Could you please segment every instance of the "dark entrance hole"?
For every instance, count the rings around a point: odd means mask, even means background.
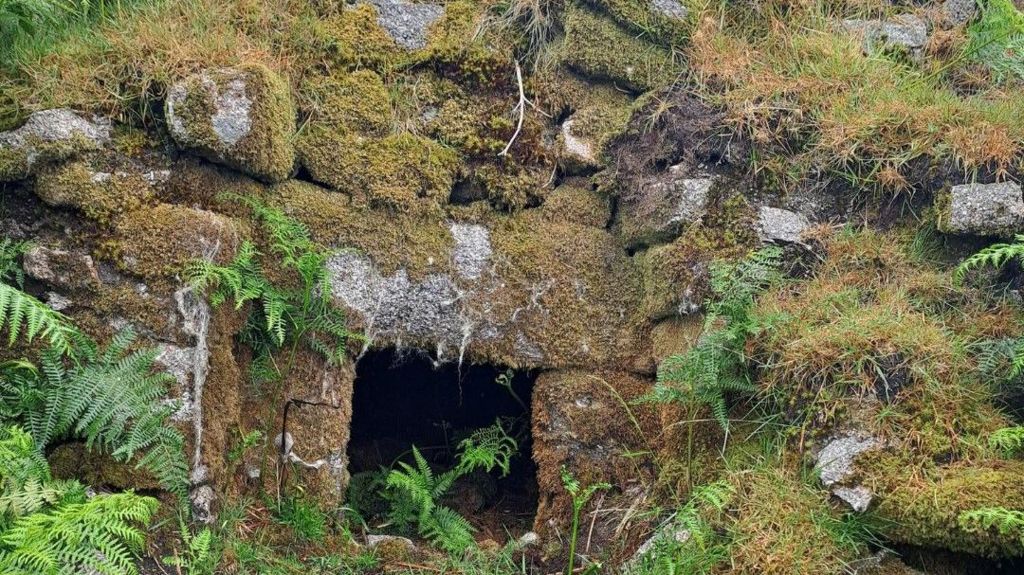
[[[520,371],[511,371],[511,391],[496,382],[507,370],[498,366],[444,364],[437,368],[424,354],[387,349],[367,352],[356,365],[349,458],[352,477],[349,500],[357,506],[371,494],[365,492],[374,481],[379,481],[382,469],[389,469],[399,461],[413,464],[412,447],[417,447],[436,473],[451,468],[456,463],[457,443],[474,431],[492,425],[500,418],[503,426],[518,442],[518,451],[512,459],[510,473],[502,478],[499,470],[488,474],[476,473],[457,482],[444,502],[468,519],[477,529],[478,538],[502,541],[531,529],[537,503],[536,470],[531,457],[530,416],[529,405],[534,375]],[[372,527],[374,520],[380,520],[383,510],[365,502],[360,512]]]

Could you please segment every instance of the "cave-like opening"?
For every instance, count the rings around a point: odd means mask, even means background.
[[[399,460],[413,464],[412,447],[416,447],[438,473],[456,464],[458,442],[474,431],[493,425],[498,421],[519,446],[506,476],[497,471],[486,474],[478,473],[455,484],[445,502],[469,520],[477,530],[477,538],[499,540],[531,530],[537,504],[536,469],[531,457],[530,403],[534,374],[490,365],[458,365],[450,363],[437,366],[423,353],[385,349],[368,351],[356,364],[351,431],[348,454],[354,489],[365,488],[367,477],[393,467]],[[366,499],[366,493],[353,497]]]

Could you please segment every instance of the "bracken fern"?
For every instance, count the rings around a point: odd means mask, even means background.
[[[746,365],[745,348],[748,339],[765,327],[762,318],[755,317],[752,311],[756,294],[778,280],[781,250],[771,246],[755,252],[737,264],[717,263],[712,267],[711,286],[714,297],[707,305],[703,332],[696,344],[684,354],[671,356],[659,366],[656,387],[645,399],[660,402],[677,402],[707,406],[722,428],[728,430],[728,406],[725,399],[729,393],[751,393],[755,391]]]
[[[0,392],[7,410],[6,417],[23,423],[40,451],[57,440],[69,438],[82,438],[88,447],[110,453],[115,459],[125,462],[136,460],[136,466],[152,472],[163,487],[182,498],[187,495],[187,466],[183,454],[183,436],[166,422],[176,406],[166,401],[167,385],[174,380],[169,374],[155,371],[153,367],[156,351],[151,349],[128,351],[136,339],[132,331],[123,331],[101,352],[95,344],[78,347],[74,361],[66,362],[56,347],[42,351],[38,366],[25,361],[5,364],[0,382]]]

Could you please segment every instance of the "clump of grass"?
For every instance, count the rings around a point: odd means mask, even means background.
[[[154,121],[153,111],[159,107],[169,84],[201,68],[234,66],[246,63],[261,64],[284,75],[297,87],[307,72],[314,72],[330,50],[329,20],[321,20],[313,4],[296,0],[273,2],[265,0],[242,0],[212,3],[199,0],[184,1],[140,3],[131,11],[119,11],[35,50],[23,52],[8,69],[0,70],[0,90],[24,111],[66,106],[111,116],[119,120],[146,123]]]
[[[982,294],[954,285],[947,271],[911,261],[897,235],[864,232],[842,234],[827,241],[829,257],[812,280],[762,295],[755,313],[777,318],[772,330],[766,331],[753,343],[752,355],[760,370],[759,384],[768,402],[805,430],[823,430],[854,416],[859,424],[928,460],[933,456],[962,457],[987,451],[977,438],[1005,425],[1005,418],[996,411],[974,355],[969,350],[972,343],[1015,332],[1014,311],[1003,303],[987,300]]]
[[[798,573],[842,574],[848,572],[848,565],[862,553],[874,536],[867,520],[860,516],[839,513],[829,504],[827,492],[810,486],[794,471],[771,465],[764,465],[753,469],[737,472],[732,483],[742,486],[735,499],[732,521],[728,529],[733,542],[729,549],[734,572],[779,575]]]
[[[689,51],[691,72],[709,99],[725,106],[736,129],[747,134],[764,152],[754,166],[769,184],[785,190],[822,171],[835,180],[890,193],[911,190],[918,183],[912,170],[915,161],[948,162],[969,173],[981,169],[1002,173],[1020,169],[1024,147],[1024,119],[1014,108],[1021,95],[1020,87],[987,87],[965,96],[956,82],[958,72],[971,63],[957,50],[918,61],[885,54],[864,54],[862,39],[837,25],[841,18],[878,15],[877,11],[846,7],[835,8],[823,2],[791,3],[770,2],[747,5],[722,4],[705,12],[693,35]]]

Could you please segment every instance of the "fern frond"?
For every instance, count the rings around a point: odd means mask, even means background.
[[[461,553],[475,543],[472,533],[476,531],[466,519],[448,507],[438,506],[429,517],[421,526],[421,534],[437,546],[446,551],[453,554]]]
[[[63,355],[71,355],[74,342],[81,337],[77,330],[66,316],[49,308],[46,304],[19,289],[0,282],[0,329],[8,328],[8,345],[13,346],[22,335],[26,342],[31,343],[38,338],[45,340],[49,346],[57,350]]]
[[[992,507],[973,510],[961,513],[957,520],[961,529],[970,532],[983,532],[995,528],[1000,535],[1016,537],[1024,546],[1024,511],[1007,509],[1002,507]]]
[[[1008,456],[1020,452],[1024,444],[1024,426],[1016,426],[1014,427],[1008,427],[997,430],[990,435],[988,441],[990,448],[1001,450]]]
[[[1011,260],[1024,255],[1024,234],[1017,234],[1012,243],[999,243],[991,245],[970,256],[957,267],[954,273],[955,282],[962,282],[968,272],[984,267],[991,267],[999,269]]]
[[[71,573],[91,569],[103,573],[137,574],[137,570],[132,559],[134,553],[141,550],[144,540],[144,533],[140,528],[148,525],[158,506],[156,499],[127,492],[111,495],[98,495],[84,502],[63,505],[48,513],[36,513],[19,518],[11,527],[0,536],[0,573]]]

